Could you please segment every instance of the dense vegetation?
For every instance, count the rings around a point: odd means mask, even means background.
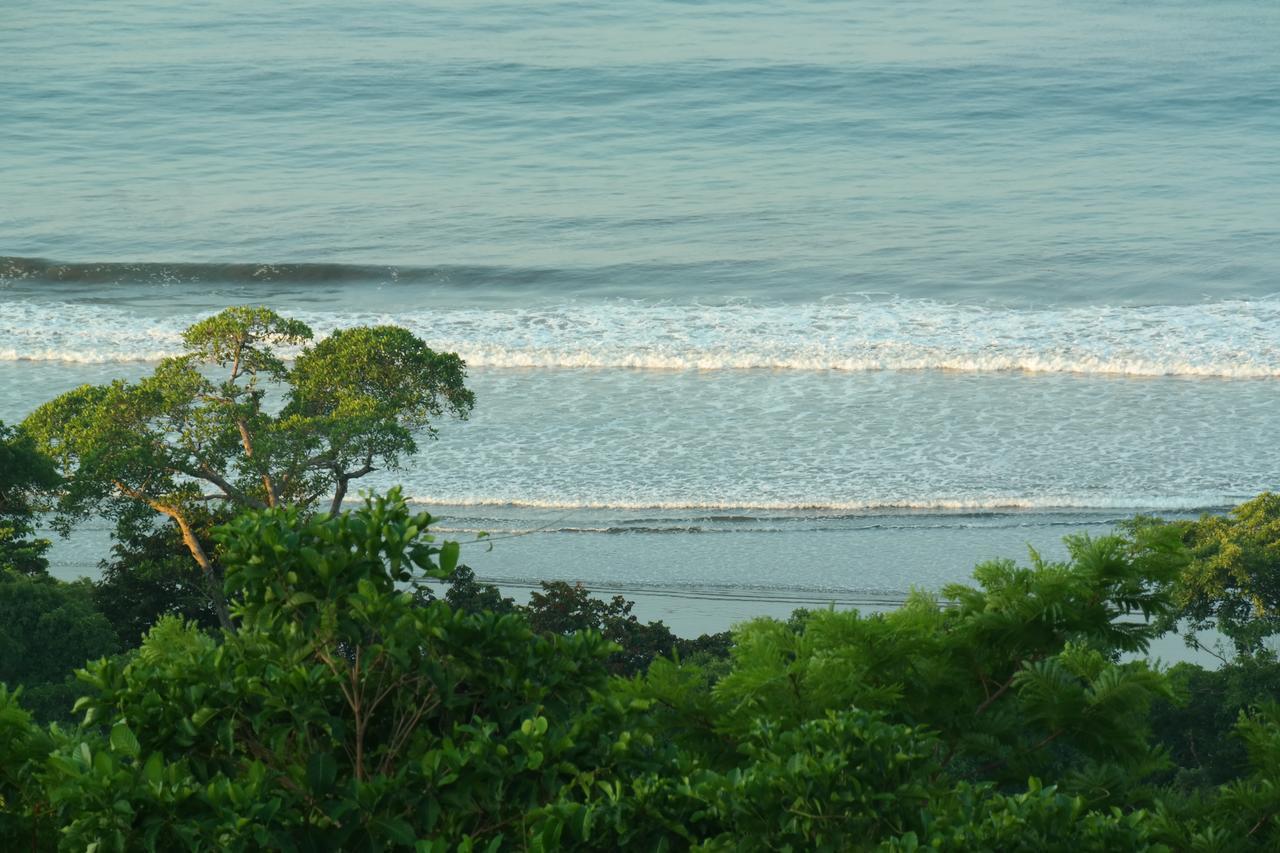
[[[976,567],[972,584],[916,593],[894,613],[798,612],[788,621],[754,619],[728,634],[681,641],[660,623],[640,623],[625,599],[600,600],[579,586],[551,582],[520,606],[458,564],[459,545],[432,538],[428,514],[413,514],[396,489],[349,512],[319,511],[319,494],[368,467],[391,464],[429,417],[469,409],[460,364],[391,329],[335,333],[286,368],[268,344],[306,341],[310,330],[253,310],[192,327],[189,355],[158,370],[175,381],[84,388],[56,400],[18,429],[0,429],[0,850],[481,850],[515,849],[886,850],[1263,850],[1280,848],[1280,670],[1268,640],[1280,625],[1280,498],[1266,493],[1226,516],[1172,523],[1141,517],[1107,538],[1068,537],[1068,560],[993,561]],[[66,524],[92,507],[117,519],[116,542],[97,582],[52,579],[32,520],[42,498],[55,500]],[[334,340],[354,358],[386,352],[446,371],[416,391],[309,364]],[[1143,655],[1159,632],[1216,628],[1232,646],[1219,669],[1148,664]],[[281,384],[281,408],[267,412],[254,369]],[[194,465],[226,481],[209,493],[195,486]],[[232,376],[217,386],[204,377],[216,365]]]
[[[295,507],[252,511],[216,530],[235,633],[163,615],[133,652],[112,656],[118,638],[81,586],[7,572],[5,599],[54,621],[28,620],[24,637],[63,633],[100,657],[78,673],[76,724],[41,726],[24,710],[25,694],[0,689],[0,833],[5,849],[394,849],[561,848],[714,849],[1269,849],[1279,842],[1280,711],[1271,703],[1280,672],[1265,650],[1215,672],[1182,665],[1167,673],[1121,655],[1144,650],[1157,625],[1128,617],[1173,613],[1181,577],[1194,573],[1181,526],[1142,525],[1128,537],[1070,538],[1070,561],[978,566],[973,584],[915,596],[897,612],[871,616],[823,611],[738,626],[727,661],[655,655],[637,675],[600,632],[554,623],[587,599],[576,587],[543,591],[562,606],[521,612],[454,566],[456,546],[431,539],[428,515],[413,515],[395,492],[352,513],[308,517]],[[489,598],[489,610],[468,610],[414,591],[424,579],[457,577],[455,600]],[[52,676],[24,670],[5,674],[11,685]],[[52,646],[33,666],[69,665]],[[610,603],[596,601],[597,623],[608,628]]]

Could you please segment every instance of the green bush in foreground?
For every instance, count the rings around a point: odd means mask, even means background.
[[[457,545],[432,540],[426,515],[413,516],[395,491],[355,512],[310,518],[282,508],[249,513],[217,531],[239,631],[206,633],[174,616],[161,619],[134,653],[93,662],[80,675],[79,728],[39,728],[8,691],[0,688],[0,849],[129,850],[499,850],[1245,850],[1280,846],[1280,710],[1252,705],[1233,724],[1245,753],[1219,786],[1183,773],[1171,788],[1160,785],[1175,769],[1166,742],[1169,714],[1201,714],[1166,674],[1120,655],[1145,649],[1156,628],[1135,616],[1162,617],[1173,609],[1172,584],[1187,560],[1174,529],[1148,525],[1125,537],[1069,539],[1069,561],[991,562],[975,570],[976,586],[945,589],[946,601],[918,593],[899,611],[871,616],[823,611],[741,625],[725,672],[658,656],[640,677],[610,676],[619,648],[594,631],[534,631],[523,614],[471,613],[403,591],[416,580],[445,577],[456,567]],[[1222,720],[1197,724],[1219,732]]]
[[[598,636],[538,637],[516,617],[459,614],[441,602],[422,607],[396,586],[419,572],[441,574],[456,554],[456,546],[432,544],[424,533],[429,516],[411,517],[397,496],[372,501],[360,512],[302,522],[295,511],[275,510],[246,516],[223,531],[228,590],[240,594],[239,632],[216,639],[170,617],[159,622],[133,658],[100,660],[81,676],[91,691],[80,703],[87,729],[55,754],[44,777],[66,847],[83,850],[96,841],[111,849],[384,849],[426,838],[517,838],[524,813],[554,796],[570,770],[597,749],[595,731],[612,706],[598,700],[607,683],[602,661],[609,649]]]

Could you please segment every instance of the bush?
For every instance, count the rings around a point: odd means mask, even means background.
[[[314,518],[280,508],[243,515],[217,533],[238,631],[206,632],[172,615],[160,619],[134,654],[98,660],[81,672],[80,729],[42,728],[0,687],[0,843],[7,849],[392,849],[999,850],[1267,850],[1280,846],[1280,706],[1264,703],[1273,674],[1260,659],[1214,675],[1180,667],[1171,677],[1118,655],[1143,648],[1156,629],[1146,622],[1117,621],[1125,613],[1167,614],[1182,552],[1166,527],[1153,526],[1129,538],[1072,538],[1067,562],[992,562],[977,568],[975,586],[947,588],[948,601],[917,593],[900,611],[869,616],[829,611],[799,613],[789,622],[759,619],[737,629],[727,665],[656,655],[638,677],[612,677],[621,649],[590,626],[634,631],[629,602],[592,600],[582,588],[550,583],[527,611],[473,613],[404,590],[452,574],[481,601],[488,591],[456,567],[457,546],[428,536],[429,515],[412,516],[397,491],[354,512]],[[1178,726],[1242,748],[1217,764],[1191,765],[1172,733]],[[10,575],[26,594],[78,595],[82,623],[86,590]],[[1159,740],[1184,768],[1175,787],[1154,785],[1169,759]],[[1211,703],[1251,705],[1231,725]]]
[[[275,510],[245,515],[220,533],[240,631],[219,641],[172,617],[161,618],[131,660],[100,660],[81,676],[90,692],[79,704],[86,724],[108,736],[69,744],[54,758],[48,785],[68,844],[81,848],[104,839],[108,848],[379,849],[430,839],[496,842],[519,835],[521,815],[556,796],[564,781],[611,744],[601,722],[612,712],[597,700],[607,683],[603,660],[612,648],[597,635],[538,636],[518,617],[460,613],[441,601],[422,606],[397,586],[419,574],[442,575],[456,555],[456,545],[435,545],[425,533],[429,516],[411,517],[395,492],[352,513],[306,521],[295,511]]]
[[[52,849],[54,842],[54,826],[44,798],[45,794],[37,775],[45,759],[53,749],[53,742],[49,735],[34,724],[30,714],[20,707],[17,695],[0,683],[0,849],[11,850],[29,849],[33,850]]]
[[[120,647],[111,625],[93,606],[91,587],[87,581],[68,583],[45,576],[27,576],[0,568],[0,681],[14,687],[23,686],[27,705],[43,720],[68,719],[78,691],[70,673],[88,660],[116,653]]]

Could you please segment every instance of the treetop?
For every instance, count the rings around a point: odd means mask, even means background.
[[[283,317],[265,306],[234,306],[187,328],[182,336],[189,354],[202,361],[232,368],[233,380],[239,373],[266,373],[280,379],[285,371],[284,362],[269,348],[273,346],[296,346],[313,339],[313,332],[306,324],[298,320]]]

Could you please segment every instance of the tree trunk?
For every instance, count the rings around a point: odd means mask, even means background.
[[[178,508],[147,500],[147,502],[154,510],[170,517],[178,526],[185,545],[202,570],[213,606],[221,627],[232,634],[236,631],[231,618],[229,607],[222,589],[221,577],[219,572],[192,529],[189,522]]]
[[[329,515],[334,516],[339,513],[348,488],[348,479],[340,475],[337,481],[335,489],[335,493],[332,499],[329,510]]]
[[[211,599],[221,627],[229,632],[234,633],[235,629],[231,619],[228,605],[222,587],[220,574],[183,515],[177,509],[156,507],[160,511],[170,516],[179,527],[184,543],[203,571]]]
[[[210,596],[221,627],[228,632],[234,633],[235,629],[223,591],[220,574],[185,519],[179,512],[175,511],[169,514],[179,526],[184,543],[203,571]]]
[[[223,591],[223,574],[215,569],[212,573],[207,573],[205,577],[207,592],[221,627],[229,633],[235,633],[236,629],[231,617],[228,604]]]
[[[264,471],[260,476],[267,496],[267,507],[274,508],[279,504],[280,500],[278,492],[272,477]],[[242,420],[238,419],[236,423],[241,437],[241,443],[247,458],[252,459],[254,454],[252,439],[246,423]]]
[[[352,471],[344,472],[336,468],[332,469],[336,476],[335,493],[331,502],[329,514],[336,515],[340,512],[342,503],[347,493],[350,481],[364,476],[374,471],[371,456],[367,456],[362,467]]]

